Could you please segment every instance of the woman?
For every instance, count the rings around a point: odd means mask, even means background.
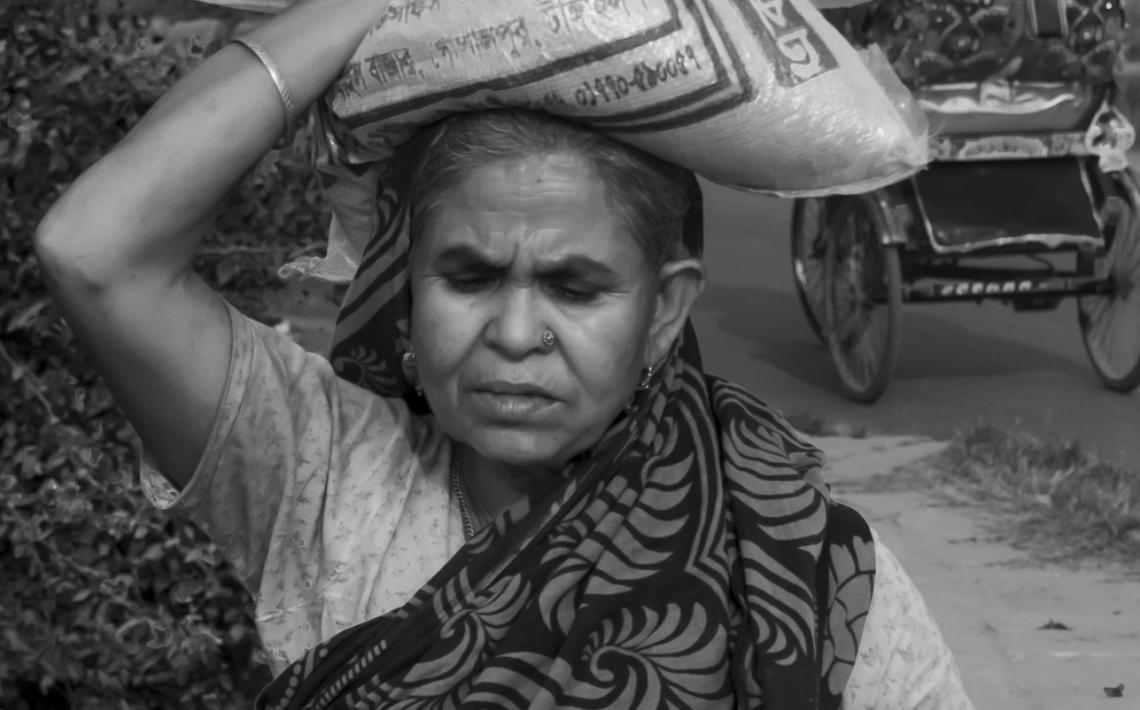
[[[164,97],[122,144],[72,186],[37,231],[37,249],[55,297],[139,433],[156,473],[144,467],[143,486],[156,505],[186,511],[210,533],[257,599],[258,627],[277,678],[258,702],[263,707],[507,706],[512,707],[969,707],[952,660],[912,586],[856,513],[827,499],[818,451],[800,440],[779,416],[735,386],[703,374],[687,312],[703,286],[699,190],[691,174],[552,118],[512,111],[452,118],[423,136],[388,182],[411,193],[384,206],[393,219],[371,242],[342,311],[330,364],[234,311],[194,275],[189,262],[225,195],[282,134],[282,98],[256,55],[233,45],[217,53]],[[319,97],[386,6],[373,0],[306,0],[251,33],[302,108]]]

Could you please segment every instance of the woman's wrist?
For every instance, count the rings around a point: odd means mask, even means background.
[[[302,0],[243,37],[261,46],[276,65],[293,101],[297,115],[303,114],[312,103],[318,99],[337,78],[367,34],[388,9],[389,0]],[[321,37],[320,42],[313,42],[312,37]]]
[[[290,89],[275,61],[261,45],[254,40],[244,37],[238,37],[233,42],[244,46],[258,58],[274,83],[280,96],[285,124],[284,136],[277,146],[281,148],[288,147],[293,141],[298,114]]]

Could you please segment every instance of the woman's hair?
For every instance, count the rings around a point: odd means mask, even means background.
[[[523,159],[538,155],[568,155],[579,158],[603,184],[607,205],[620,226],[636,242],[652,269],[685,254],[681,241],[695,190],[700,190],[691,172],[592,130],[569,123],[548,114],[521,110],[497,110],[460,114],[438,124],[426,138],[410,196],[411,211],[410,228],[413,241],[420,236],[427,216],[446,193],[479,167],[502,161]]]

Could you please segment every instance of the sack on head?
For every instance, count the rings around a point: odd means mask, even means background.
[[[588,125],[721,184],[739,189],[786,196],[865,191],[903,179],[927,163],[926,121],[885,60],[874,48],[860,55],[806,0],[394,0],[324,99],[319,122],[324,136],[318,160],[335,214],[328,260],[300,270],[331,279],[351,278],[354,263],[376,223],[376,185],[386,159],[424,127],[457,112],[509,106],[538,109]],[[220,0],[224,2],[263,2],[267,9],[285,4],[274,0]]]

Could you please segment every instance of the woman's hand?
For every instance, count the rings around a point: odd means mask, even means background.
[[[60,309],[93,360],[161,470],[179,486],[189,480],[205,446],[225,387],[230,350],[230,324],[224,304],[191,270],[191,261],[227,195],[282,135],[286,125],[279,92],[261,62],[245,47],[230,44],[210,57],[160,99],[127,137],[110,153],[81,176],[53,206],[37,230],[36,247],[48,285]],[[388,0],[302,0],[249,34],[274,58],[300,112],[317,99],[337,77],[370,28],[387,9]]]

